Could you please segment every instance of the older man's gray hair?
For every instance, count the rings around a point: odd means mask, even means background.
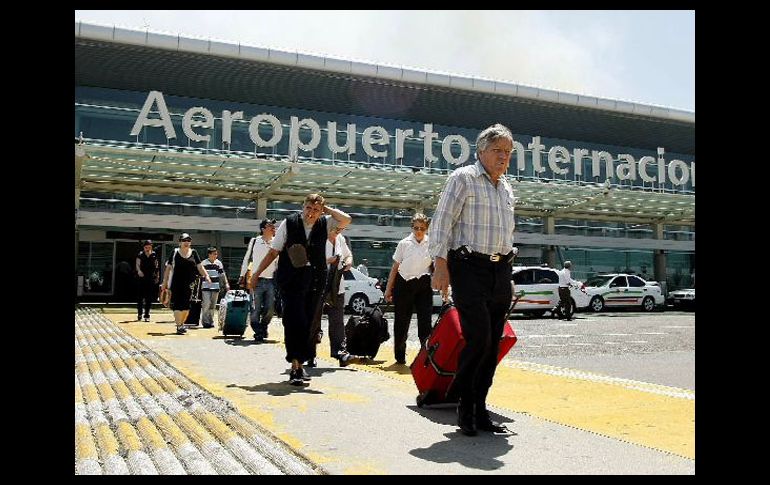
[[[511,131],[503,125],[498,123],[491,126],[483,130],[478,136],[476,142],[476,150],[477,154],[486,149],[489,144],[501,138],[505,138],[512,142],[513,142],[513,137]]]

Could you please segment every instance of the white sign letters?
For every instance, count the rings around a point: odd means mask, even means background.
[[[568,148],[561,146],[545,147],[537,135],[526,145],[514,139],[512,156],[515,160],[515,170],[519,172],[526,170],[526,152],[531,150],[534,173],[541,174],[549,168],[554,175],[568,175],[570,163],[576,175],[583,175],[583,159],[590,159],[591,176],[597,178],[637,181],[637,174],[643,182],[664,184],[668,179],[674,186],[695,185],[695,161],[687,163],[676,159],[666,163],[664,158],[665,150],[661,147],[657,149],[657,157],[643,156],[637,161],[632,155],[623,153],[616,156],[606,151],[574,148],[571,155]],[[344,132],[338,132],[337,122],[329,121],[324,131],[314,119],[291,116],[289,126],[288,157],[296,159],[300,151],[311,152],[321,145],[322,131],[326,132],[328,148],[332,153],[354,155],[356,151],[357,133],[355,124],[347,123]],[[130,133],[133,137],[139,135],[144,127],[155,128],[162,127],[168,140],[177,136],[162,92],[150,91]],[[258,147],[276,147],[283,138],[284,127],[275,115],[264,113],[251,118],[248,129],[250,140]],[[192,107],[182,117],[182,131],[192,141],[209,142],[212,136],[199,131],[215,129],[215,118],[211,111],[203,107]],[[363,151],[370,157],[386,160],[390,153],[391,134],[383,126],[371,126],[364,129],[360,139]],[[450,134],[441,139],[441,155],[449,165],[463,165],[470,157],[470,143],[465,137],[457,134]],[[439,133],[433,131],[433,124],[426,122],[418,133],[423,142],[423,160],[426,165],[440,160],[433,151],[435,141],[439,141]],[[243,111],[231,112],[225,109],[222,113],[222,141],[230,146],[232,139],[232,122],[245,119]],[[395,132],[395,160],[404,158],[404,146],[408,136],[414,138],[414,130],[397,128]],[[266,141],[259,133],[262,123],[270,126],[273,135]],[[459,146],[459,155],[455,156],[452,151],[453,144]],[[340,145],[337,140],[340,133],[344,133],[344,144]],[[150,118],[150,111],[158,112],[159,118]],[[307,137],[306,130],[310,131],[310,139],[302,139]],[[301,138],[300,130],[305,132]],[[544,155],[547,167],[543,163]]]

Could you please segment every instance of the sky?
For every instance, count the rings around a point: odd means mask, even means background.
[[[695,112],[695,11],[486,11],[308,10],[294,11],[260,10],[251,11],[141,10],[75,10],[75,20],[201,38],[324,56],[503,81],[529,86]]]

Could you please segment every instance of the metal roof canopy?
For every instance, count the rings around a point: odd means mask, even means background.
[[[535,88],[503,82],[438,74],[253,47],[75,22],[75,81],[77,86],[90,86],[144,92],[155,90],[178,96],[364,116],[371,116],[481,130],[493,120],[504,124],[515,133],[651,150],[662,147],[671,153],[695,154],[694,114],[678,110]]]
[[[366,207],[412,209],[416,208],[431,209],[435,207],[447,176],[447,171],[400,166],[367,164],[359,162],[290,160],[286,158],[232,152],[206,153],[197,149],[165,148],[89,142],[77,146],[76,159],[80,190],[113,193],[140,193],[249,200],[266,199],[285,202],[300,203],[309,192],[321,193],[330,203]],[[551,216],[562,219],[575,219],[694,226],[695,196],[612,187],[590,182],[554,181],[524,181],[507,174],[517,198],[516,211],[518,215],[540,217]]]

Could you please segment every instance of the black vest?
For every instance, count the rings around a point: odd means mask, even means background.
[[[276,283],[285,291],[294,289],[309,282],[311,291],[322,291],[325,283],[327,267],[325,256],[325,246],[327,238],[327,222],[325,216],[321,216],[312,227],[308,241],[305,231],[301,213],[296,213],[286,217],[287,238],[280,255],[276,272],[274,276]],[[288,254],[288,248],[295,244],[302,244],[306,249],[310,267],[294,268]],[[306,279],[309,271],[310,279]]]

